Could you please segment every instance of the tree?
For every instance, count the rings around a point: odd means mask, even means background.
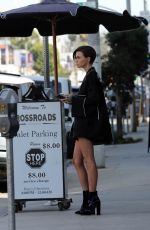
[[[13,46],[17,49],[25,49],[31,51],[33,55],[34,62],[33,69],[38,73],[43,75],[44,73],[43,55],[43,42],[36,30],[34,30],[31,37],[21,38],[11,38],[11,42]],[[49,45],[50,61],[50,75],[54,75],[54,71],[53,56],[53,49],[52,45]],[[59,75],[63,75],[63,76],[68,74],[64,68],[60,65],[59,57],[59,53],[58,55],[58,71]]]
[[[28,51],[31,47],[32,46],[36,43],[40,41],[41,41],[40,37],[37,31],[35,30],[34,29],[31,37],[16,37],[18,38],[14,37],[10,38],[10,40],[13,46],[17,49],[28,49]]]
[[[114,90],[116,94],[117,108],[117,131],[118,137],[123,138],[122,123],[122,105],[123,97],[124,93],[128,91],[133,92],[134,86],[135,74],[139,75],[141,72],[147,68],[147,64],[146,57],[148,49],[148,42],[147,38],[148,34],[147,30],[142,26],[140,29],[132,31],[124,32],[110,33],[106,35],[106,40],[109,46],[110,46],[110,50],[108,54],[103,57],[102,69],[103,73],[103,79],[106,85],[110,87]],[[133,96],[132,98],[133,102],[134,100]]]

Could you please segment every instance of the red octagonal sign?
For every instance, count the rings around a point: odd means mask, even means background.
[[[27,152],[25,156],[26,160],[26,162],[31,168],[35,168],[40,167],[45,163],[46,159],[46,154],[40,149],[38,149],[34,148],[36,149],[31,149]]]

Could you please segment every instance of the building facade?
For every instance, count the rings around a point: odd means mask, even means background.
[[[33,64],[33,57],[32,53],[27,50],[23,49],[14,49],[14,48],[11,44],[9,39],[0,39],[0,72],[14,73],[19,74],[32,74],[33,70],[32,68]]]

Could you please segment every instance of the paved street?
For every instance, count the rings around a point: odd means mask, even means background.
[[[150,223],[150,153],[147,153],[147,147],[148,129],[147,124],[142,124],[136,133],[131,133],[128,135],[137,138],[143,138],[143,141],[135,144],[125,144],[121,145],[105,146],[105,155],[106,167],[103,169],[99,169],[99,175],[98,190],[102,204],[102,216],[78,216],[73,213],[80,207],[81,199],[81,189],[73,166],[70,163],[67,168],[68,182],[68,196],[73,199],[70,209],[60,212],[57,206],[47,205],[45,201],[36,201],[28,202],[22,212],[16,213],[16,230],[51,230],[49,229],[62,230],[115,230],[145,230],[149,229]],[[5,230],[9,230],[8,227],[7,202],[6,194],[1,194],[0,203],[0,229]]]

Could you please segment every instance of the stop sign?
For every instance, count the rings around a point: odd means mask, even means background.
[[[45,163],[46,159],[46,154],[40,149],[38,149],[34,148],[36,149],[31,149],[27,152],[25,156],[26,160],[26,162],[31,168],[35,168],[40,167]]]

